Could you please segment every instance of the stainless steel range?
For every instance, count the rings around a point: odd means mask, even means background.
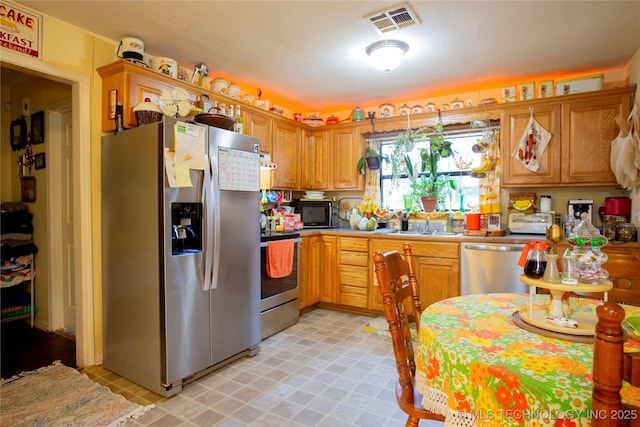
[[[298,257],[300,237],[298,232],[270,233],[262,232],[261,237],[260,251],[261,255],[261,338],[264,339],[298,322],[299,318]],[[277,278],[270,277],[266,269],[268,244],[271,241],[293,239],[294,243],[293,266],[291,272],[288,276]]]

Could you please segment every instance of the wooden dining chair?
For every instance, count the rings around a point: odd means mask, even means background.
[[[592,418],[592,427],[640,426],[640,408],[622,404],[621,393],[623,379],[633,386],[640,386],[640,353],[624,353],[625,333],[622,326],[625,316],[625,310],[613,300],[597,304],[596,311],[598,319],[595,329],[593,365]]]
[[[419,289],[415,272],[411,244],[405,243],[403,247],[404,258],[396,251],[384,253],[376,252],[373,255],[375,270],[392,341],[399,379],[395,389],[396,400],[399,406],[408,416],[406,427],[417,427],[420,420],[425,419],[444,421],[444,416],[429,411],[421,406],[422,397],[415,389],[415,366],[414,352],[410,326],[410,321],[405,304],[413,307],[416,328],[419,332],[421,307]]]

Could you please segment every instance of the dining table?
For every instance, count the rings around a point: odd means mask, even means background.
[[[460,296],[439,301],[424,309],[420,317],[420,328],[415,349],[416,373],[416,388],[422,395],[422,405],[427,409],[445,416],[445,425],[462,426],[586,426],[591,424],[593,342],[584,336],[532,330],[518,323],[516,314],[534,305],[543,307],[549,304],[549,294],[494,293]],[[586,298],[570,298],[569,303],[571,311],[596,316],[595,309],[600,301]],[[640,407],[640,390],[624,382],[621,392],[623,402]],[[640,341],[628,337],[625,342],[625,351],[640,351]],[[627,317],[640,315],[640,307],[622,305]],[[626,415],[630,418],[640,417],[634,412]]]

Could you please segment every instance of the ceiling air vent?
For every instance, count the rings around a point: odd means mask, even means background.
[[[383,34],[401,29],[403,28],[420,22],[407,4],[401,6],[397,6],[391,9],[386,10],[367,17],[368,20],[375,26],[379,33]]]

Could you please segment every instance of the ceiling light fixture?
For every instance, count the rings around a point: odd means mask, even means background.
[[[400,63],[404,55],[409,50],[409,45],[403,41],[395,40],[382,40],[373,43],[366,48],[366,52],[371,58],[373,66],[387,73],[395,69]]]

